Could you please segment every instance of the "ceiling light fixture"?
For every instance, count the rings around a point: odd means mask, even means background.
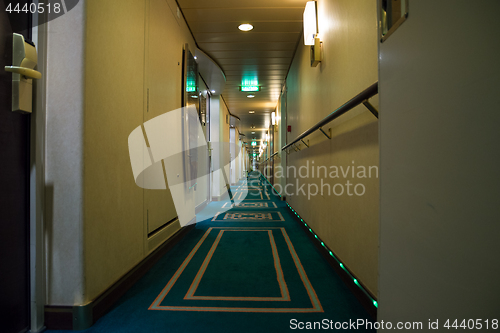
[[[249,112],[250,114],[254,114],[256,112],[254,110],[250,110]]]
[[[256,96],[252,94],[250,94],[246,96],[248,97],[246,98],[253,98]]]
[[[253,29],[253,25],[246,23],[244,24],[239,25],[239,30],[244,31],[249,31]]]

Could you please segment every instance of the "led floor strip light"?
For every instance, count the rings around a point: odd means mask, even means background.
[[[292,207],[286,202],[288,207],[300,220],[304,225],[314,236],[320,243],[323,248],[328,252],[330,256],[336,260],[339,265],[349,276],[353,281],[360,289],[371,301],[374,306],[378,309],[378,303],[365,289],[359,282],[344,265],[333,253],[317,235],[313,231],[308,225]],[[262,176],[269,184],[280,197],[281,196],[276,190],[272,184],[261,174]]]
[[[323,248],[328,252],[330,256],[334,258],[342,269],[346,272],[353,281],[361,290],[372,302],[373,305],[377,308],[378,308],[378,303],[365,289],[359,282],[350,272],[344,265],[333,253],[324,243],[313,231],[294,209],[287,203],[286,203],[289,208],[300,220],[308,229],[320,243]]]
[[[269,182],[265,176],[261,173],[261,175],[264,179],[273,189],[277,195],[281,198],[282,198],[281,194],[275,189],[273,185]]]

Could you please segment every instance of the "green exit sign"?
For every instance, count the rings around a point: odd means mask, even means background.
[[[240,91],[245,92],[256,92],[260,91],[260,86],[240,86]]]

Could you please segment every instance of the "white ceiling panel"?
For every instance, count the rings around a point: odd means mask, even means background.
[[[199,47],[204,49],[205,52],[216,51],[244,51],[248,50],[275,51],[294,51],[296,44],[295,42],[254,42],[252,43],[198,43]]]
[[[276,33],[278,32],[262,32],[258,33],[246,32],[229,32],[209,33],[203,32],[201,33],[193,33],[197,43],[246,43],[269,42],[297,42],[300,34],[296,32]]]
[[[199,47],[221,67],[226,77],[226,84],[222,96],[231,113],[241,118],[240,131],[245,134],[244,141],[248,141],[255,136],[259,141],[266,126],[270,121],[270,113],[276,108],[284,80],[286,76],[297,44],[300,43],[302,30],[302,17],[306,0],[213,0],[209,2],[198,0],[178,0],[179,5]],[[261,91],[254,93],[255,98],[246,98],[249,93],[239,92],[239,87],[245,79],[258,81]],[[238,26],[242,23],[249,23],[254,26],[253,30],[246,32],[239,31]],[[250,114],[248,110],[254,110],[255,114]],[[257,132],[252,136],[251,131]]]
[[[211,51],[206,53],[212,56],[217,59],[238,58],[291,58],[290,51],[283,51],[261,50],[249,50],[245,51]]]
[[[252,31],[255,33],[262,32],[290,32],[301,33],[302,29],[302,21],[297,21],[252,21],[254,28]],[[199,22],[195,21],[190,24],[190,28],[193,33],[203,32],[206,33],[229,32],[235,32],[235,29],[243,22],[239,21],[210,22]]]
[[[225,65],[239,65],[260,64],[282,64],[289,65],[290,63],[290,59],[288,58],[265,58],[263,59],[220,59],[217,61],[220,65],[224,66]]]
[[[189,9],[181,9],[188,23],[192,20],[200,22],[217,22],[230,20],[233,21],[241,21],[242,23],[260,21],[301,21],[303,16],[304,8],[294,7],[289,8],[285,7],[278,8],[274,7],[270,8],[211,8]]]
[[[179,0],[179,4],[180,4],[182,8],[190,9],[197,8],[195,9],[206,8],[244,8],[267,7],[297,7],[304,8],[307,0],[213,0],[209,2],[205,1],[195,0]]]
[[[224,65],[225,72],[226,71],[236,71],[240,70],[247,71],[255,71],[276,70],[288,70],[289,65],[287,64],[256,64],[252,65]]]

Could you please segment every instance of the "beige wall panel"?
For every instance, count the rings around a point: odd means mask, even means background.
[[[85,261],[86,302],[96,297],[143,258],[143,191],[135,184],[131,169],[128,148],[128,135],[144,121],[142,116],[143,106],[144,20],[145,1],[98,1],[87,1],[86,59],[85,126]]]
[[[182,51],[184,46],[183,39],[178,36],[179,28],[177,21],[172,12],[166,0],[150,0],[148,9],[147,20],[146,69],[145,95],[149,95],[149,110],[147,100],[144,112],[144,122],[157,116],[176,109],[181,105]],[[144,211],[148,234],[178,216],[169,189],[166,190],[144,190],[145,202]],[[167,43],[163,41],[172,41]]]
[[[286,134],[289,142],[377,80],[377,23],[375,2],[338,0],[334,1],[318,1],[318,15],[319,35],[323,43],[323,61],[316,67],[310,67],[309,48],[300,43],[287,80],[287,124],[292,126],[292,132]],[[342,183],[345,189],[347,180],[354,184],[362,183],[367,191],[361,196],[345,194],[338,196],[324,192],[309,199],[300,192],[286,198],[321,237],[370,290],[375,295],[377,291],[378,207],[379,195],[378,178],[360,179],[351,175],[344,178],[341,174],[339,179],[320,177],[332,187],[335,183]],[[300,167],[309,164],[310,172],[312,166],[326,166],[329,172],[331,166],[345,167],[354,166],[378,166],[378,120],[363,107],[359,107],[326,126],[332,128],[333,137],[330,141],[318,131],[308,137],[310,148],[300,144],[301,151],[291,153],[287,160],[288,166]],[[297,184],[321,184],[321,179],[308,177],[304,179],[289,177],[287,183]],[[311,185],[311,192],[315,192],[315,187]],[[359,194],[363,187],[358,187]],[[376,98],[374,104],[378,106]]]
[[[153,0],[149,1],[125,1],[89,1],[87,5],[85,111],[85,283],[86,292],[85,300],[90,301],[104,291],[142,259],[162,241],[155,238],[154,245],[148,243],[147,235],[148,229],[145,217],[148,208],[153,216],[153,220],[164,221],[175,214],[169,205],[169,191],[145,192],[134,183],[128,152],[128,134],[143,122],[163,113],[180,107],[181,80],[182,46],[189,42],[194,49],[194,43],[185,23],[171,13],[176,9],[175,1]],[[150,91],[150,111],[146,111],[148,87]],[[170,236],[170,232],[161,235],[165,239]]]
[[[181,85],[182,71],[182,54],[185,43],[189,43],[192,50],[194,43],[184,22],[176,16],[177,11],[175,1],[155,0],[146,1],[148,7],[147,11],[146,68],[146,74],[144,92],[147,97],[149,93],[149,110],[147,100],[144,112],[144,121],[181,107],[181,99],[182,89]],[[175,208],[171,194],[169,190],[145,190],[145,208],[144,213],[148,223],[147,227],[148,233],[153,231],[173,219],[178,215]],[[149,245],[145,251],[149,251]]]
[[[144,122],[158,116],[181,107],[182,86],[181,85],[184,44],[188,42],[190,50],[195,50],[195,45],[185,23],[176,16],[177,8],[175,1],[169,0],[150,0],[146,2],[148,7],[147,11],[146,36],[146,71],[144,92],[147,97],[149,88],[149,111],[147,100],[144,112]],[[145,200],[145,218],[149,220],[147,227],[149,233],[160,227],[177,216],[170,190],[144,190]],[[146,252],[152,247],[148,246]],[[166,132],[164,137],[168,138]]]

